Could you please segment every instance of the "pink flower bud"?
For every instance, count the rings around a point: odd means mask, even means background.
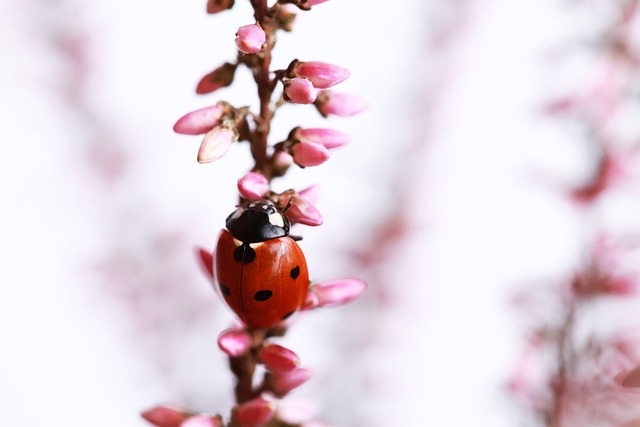
[[[313,375],[313,371],[308,368],[296,368],[288,372],[275,372],[270,376],[271,387],[274,393],[281,396],[287,393],[301,385],[310,379]]]
[[[198,255],[202,265],[203,266],[208,277],[213,281],[214,276],[213,267],[213,256],[211,252],[203,248],[198,248]]]
[[[219,124],[222,115],[226,109],[224,104],[218,103],[217,104],[188,113],[179,119],[175,124],[173,128],[174,132],[182,134],[195,135],[205,134]]]
[[[640,365],[630,371],[625,373],[618,378],[619,383],[624,387],[633,388],[640,388]]]
[[[223,427],[222,422],[218,416],[198,415],[194,415],[183,422],[179,427]]]
[[[234,0],[208,0],[207,5],[207,14],[214,14],[231,8],[234,4]]]
[[[295,74],[300,77],[306,78],[311,81],[314,87],[320,89],[325,89],[333,86],[347,79],[351,75],[347,69],[331,64],[318,61],[310,61],[308,62],[299,62],[295,68]]]
[[[298,196],[308,202],[312,204],[316,204],[318,202],[320,194],[320,185],[314,184],[302,190],[298,191]]]
[[[316,100],[317,92],[311,81],[303,78],[294,78],[284,81],[284,94],[285,100],[299,104],[311,104]]]
[[[158,427],[180,427],[182,422],[191,416],[191,413],[181,408],[169,405],[160,405],[143,412],[141,415],[146,421]]]
[[[261,361],[269,371],[276,372],[288,372],[298,367],[300,360],[296,353],[279,345],[272,344],[264,347],[260,350],[259,355]]]
[[[368,103],[361,98],[347,93],[336,93],[324,90],[320,92],[315,102],[316,107],[323,117],[326,117],[330,115],[345,116],[349,116],[357,114],[363,111],[368,107]]]
[[[308,0],[305,2],[305,6],[311,7],[312,6],[323,3],[329,0]]]
[[[321,307],[342,305],[350,302],[358,298],[366,291],[367,285],[364,281],[353,278],[344,278],[326,281],[319,283],[311,287],[311,292],[317,296],[317,303],[316,307]]]
[[[298,223],[311,226],[320,226],[323,222],[323,217],[314,205],[304,199],[297,197],[293,197],[290,205],[286,212],[287,218],[293,223]]]
[[[251,337],[245,330],[233,328],[232,329],[228,329],[221,332],[218,338],[218,345],[220,349],[230,357],[236,357],[244,355],[251,347]]]
[[[238,180],[237,186],[239,192],[242,197],[248,200],[255,200],[260,199],[263,195],[269,191],[269,184],[267,178],[262,175],[262,174],[254,172],[250,172]]]
[[[306,129],[300,128],[295,131],[295,138],[301,140],[299,141],[308,142],[307,141],[320,143],[328,149],[336,148],[344,145],[350,142],[350,138],[347,134],[337,130],[322,128],[312,128]]]
[[[330,153],[322,144],[313,142],[301,142],[294,145],[291,150],[295,163],[302,167],[316,166],[322,164],[330,157]]]
[[[196,94],[207,94],[213,92],[218,89],[229,86],[233,82],[236,69],[236,64],[225,63],[224,64],[203,77],[198,83],[196,89]]]
[[[262,48],[266,40],[266,35],[263,29],[258,24],[253,24],[240,27],[237,32],[235,42],[237,47],[242,53],[251,54],[259,52]]]
[[[233,142],[237,141],[238,135],[236,130],[225,126],[218,126],[205,134],[198,153],[198,162],[203,163],[208,163],[219,159],[225,155]]]
[[[234,419],[240,424],[248,427],[257,426],[268,423],[273,417],[276,409],[274,403],[260,397],[246,402],[235,407],[233,413]]]

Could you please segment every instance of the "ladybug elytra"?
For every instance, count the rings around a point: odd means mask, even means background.
[[[276,207],[270,200],[260,200],[239,208],[226,219],[226,229],[221,230],[215,253],[215,275],[220,292],[227,304],[246,325],[256,328],[268,328],[276,325],[289,317],[302,307],[306,299],[309,285],[308,270],[304,254],[298,245],[289,234],[290,222]]]

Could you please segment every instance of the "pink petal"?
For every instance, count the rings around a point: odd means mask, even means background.
[[[368,107],[368,103],[360,97],[345,93],[336,93],[324,90],[326,91],[321,91],[316,100],[315,104],[319,112],[325,117],[330,115],[343,116],[349,116],[357,114],[363,111]]]
[[[238,136],[237,132],[233,129],[221,126],[217,126],[206,134],[205,134],[198,153],[198,162],[203,163],[208,163],[219,159],[225,155],[233,142],[237,140]]]
[[[263,29],[258,24],[252,24],[240,27],[237,32],[235,42],[237,47],[242,53],[251,54],[259,52],[266,41],[266,35]]]
[[[312,83],[315,88],[324,89],[331,87],[347,79],[350,75],[348,70],[339,66],[319,61],[310,61],[308,62],[299,62],[295,68],[295,73],[300,77],[306,78]]]
[[[170,405],[159,405],[148,410],[144,411],[141,415],[148,422],[158,427],[179,427],[183,421],[190,417],[191,413],[181,408]]]
[[[272,390],[279,395],[283,395],[298,387],[310,379],[313,375],[313,370],[306,368],[296,368],[288,372],[276,372],[271,375],[271,382]]]
[[[213,267],[213,254],[209,251],[203,248],[198,248],[198,255],[202,265],[204,268],[209,278],[213,280],[214,276]]]
[[[179,427],[224,427],[219,417],[215,416],[201,415],[194,415],[183,422]]]
[[[219,103],[212,106],[206,107],[189,113],[180,118],[175,124],[173,128],[174,132],[182,134],[197,135],[207,133],[219,124],[222,115],[226,109],[222,104]]]
[[[295,144],[291,150],[291,153],[296,164],[303,167],[310,167],[320,165],[330,158],[330,152],[322,144],[313,142],[302,142]]]
[[[257,426],[268,423],[272,419],[275,414],[275,404],[263,398],[256,398],[235,407],[233,413],[234,419],[242,425],[251,427],[253,426]]]
[[[236,357],[244,355],[250,349],[252,341],[250,335],[245,330],[232,328],[233,329],[228,329],[221,332],[218,338],[218,345],[220,349],[230,357]]]
[[[260,350],[259,355],[261,361],[269,371],[276,372],[285,372],[290,371],[298,367],[300,360],[297,354],[290,350],[278,345],[272,344],[264,347]]]
[[[302,104],[311,104],[316,100],[317,92],[311,81],[303,78],[294,78],[286,81],[284,84],[284,91],[285,99],[293,103]]]
[[[307,0],[305,3],[305,5],[310,7],[315,5],[323,3],[329,0]]]
[[[346,304],[360,297],[367,290],[367,283],[361,280],[353,278],[341,278],[322,282],[312,286],[311,291],[317,298],[317,307],[333,306]]]
[[[239,192],[242,197],[248,200],[255,200],[259,199],[269,191],[269,184],[267,178],[262,175],[262,174],[254,172],[249,172],[238,180],[237,187]]]
[[[318,128],[313,128],[305,129],[301,128],[296,131],[294,136],[295,138],[305,142],[314,142],[322,144],[325,148],[330,149],[342,146],[350,142],[350,138],[348,134],[334,129]]]
[[[230,86],[234,79],[236,67],[236,64],[226,63],[201,78],[196,87],[196,94],[207,94],[224,87]]]
[[[323,222],[323,217],[314,205],[304,199],[297,197],[293,197],[291,204],[285,214],[291,223],[298,223],[311,226],[320,226]]]

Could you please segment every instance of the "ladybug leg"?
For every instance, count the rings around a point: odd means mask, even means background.
[[[293,239],[293,240],[297,242],[303,240],[303,237],[302,236],[294,235],[289,235],[289,237]]]

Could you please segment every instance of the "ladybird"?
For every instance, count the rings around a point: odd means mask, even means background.
[[[215,274],[218,288],[226,303],[242,322],[251,327],[258,328],[271,328],[286,319],[302,307],[306,299],[309,285],[308,268],[303,252],[294,239],[289,235],[290,223],[284,214],[280,212],[272,202],[267,200],[260,200],[239,208],[226,219],[226,228],[221,231],[215,252]]]

